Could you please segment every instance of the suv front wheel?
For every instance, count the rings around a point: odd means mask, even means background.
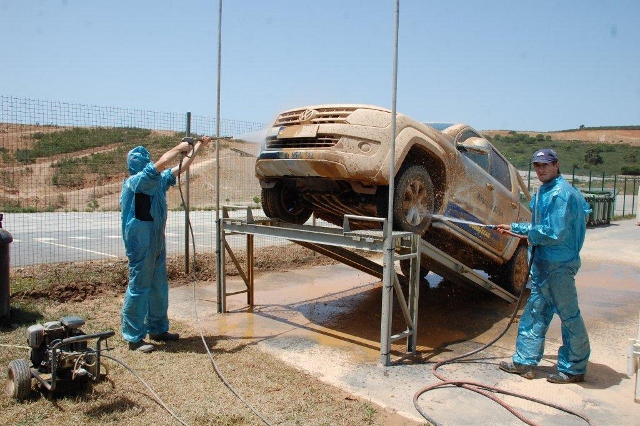
[[[394,198],[394,227],[401,230],[415,233],[422,236],[426,232],[430,225],[435,206],[434,186],[428,172],[423,166],[417,165],[404,165],[396,176]]]
[[[282,220],[289,223],[300,224],[304,224],[312,214],[312,210],[301,196],[296,188],[280,181],[272,188],[262,188],[261,195],[261,201],[264,212],[268,217]]]

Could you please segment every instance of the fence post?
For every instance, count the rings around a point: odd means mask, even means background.
[[[627,177],[624,178],[623,191],[623,210],[622,215],[624,218],[625,214],[626,194],[627,190]]]
[[[531,191],[531,172],[532,164],[533,163],[529,162],[528,175],[527,187],[528,191]]]
[[[576,187],[575,186],[575,172],[576,166],[574,165],[572,169],[572,186]]]
[[[605,180],[605,172],[602,173],[602,174],[601,191],[604,192]]]
[[[617,191],[616,193],[617,187],[617,174],[615,174],[614,177],[613,189],[614,201],[614,213],[613,213],[615,216],[615,202],[617,198]]]
[[[637,180],[635,177],[633,180],[633,184],[632,201],[632,207],[631,215],[635,214],[634,213],[635,206],[636,188],[636,184]]]
[[[190,270],[189,263],[190,248],[189,250],[190,239],[189,226],[190,222],[189,213],[190,212],[189,189],[190,173],[188,168],[185,174],[186,180],[186,186],[185,190],[186,194],[184,202],[185,231],[185,246],[184,250],[185,256],[185,274],[189,274]],[[186,112],[186,137],[190,137],[191,133],[191,112]]]
[[[588,188],[590,192],[592,188],[591,189],[592,183],[592,171],[593,170],[589,169],[589,183]]]

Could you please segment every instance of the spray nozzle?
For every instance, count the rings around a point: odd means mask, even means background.
[[[184,137],[182,140],[182,142],[186,142],[190,145],[194,145],[197,140],[192,137]]]

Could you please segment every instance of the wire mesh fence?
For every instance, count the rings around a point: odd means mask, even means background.
[[[2,165],[0,180],[0,212],[4,213],[3,226],[15,237],[11,249],[12,265],[17,266],[41,263],[65,262],[124,257],[119,207],[119,198],[122,182],[128,175],[126,168],[126,152],[138,145],[144,145],[155,159],[179,142],[188,132],[192,135],[215,135],[217,128],[216,118],[182,113],[170,113],[76,104],[0,96],[0,150]],[[194,228],[194,238],[197,250],[212,252],[215,248],[216,150],[220,161],[220,203],[252,206],[259,217],[262,213],[259,206],[260,187],[252,171],[260,145],[245,140],[265,127],[263,123],[220,119],[220,145],[210,144],[195,161],[188,173],[180,176],[178,189],[173,188],[167,193],[169,213],[166,232],[168,253],[184,253],[186,244],[190,243],[186,228],[185,205],[190,207],[189,219]],[[284,243],[263,238],[256,241],[256,246]]]
[[[186,113],[168,113],[0,96],[0,150],[2,165],[0,177],[0,213],[4,214],[3,226],[15,237],[11,249],[11,263],[16,266],[44,263],[66,262],[125,257],[121,234],[119,199],[122,181],[129,175],[126,168],[126,152],[138,145],[145,145],[155,160],[164,152],[175,145],[186,135],[215,135],[218,127],[215,117],[197,116]],[[189,207],[188,218],[193,227],[196,251],[211,252],[215,250],[215,214],[216,199],[223,205],[250,206],[256,218],[264,215],[260,207],[260,186],[254,174],[255,158],[259,151],[259,134],[264,132],[264,123],[222,119],[220,123],[220,139],[216,146],[210,145],[198,158],[187,175],[182,175],[177,189],[171,189],[167,195],[169,211],[166,232],[168,254],[186,253],[191,242],[188,232],[185,205]],[[565,176],[586,192],[610,192],[614,198],[612,215],[634,215],[636,210],[638,183],[635,178],[594,176],[588,171],[573,171],[573,176]],[[275,238],[259,237],[255,240],[256,247],[288,244]],[[244,241],[242,236],[231,236],[228,240],[242,250]],[[537,179],[522,175],[530,187]],[[219,173],[219,186],[215,181]]]

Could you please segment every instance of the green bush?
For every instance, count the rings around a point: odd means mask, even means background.
[[[640,176],[640,166],[622,166],[620,172],[621,174],[626,175]]]

